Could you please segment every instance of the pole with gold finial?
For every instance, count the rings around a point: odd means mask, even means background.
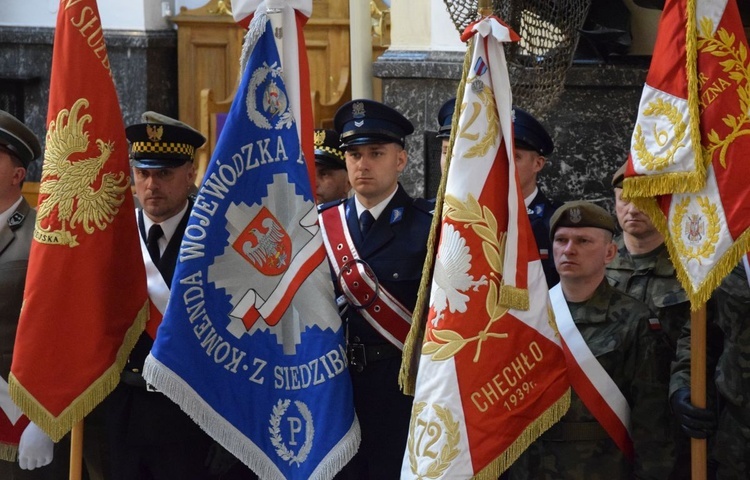
[[[477,9],[478,13],[481,17],[485,17],[489,16],[493,14],[492,5],[492,0],[478,0],[478,7]]]

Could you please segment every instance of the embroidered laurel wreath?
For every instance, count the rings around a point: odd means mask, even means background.
[[[498,232],[497,220],[489,208],[482,205],[470,194],[465,203],[450,195],[446,195],[445,199],[444,216],[455,222],[456,226],[462,225],[466,228],[471,228],[474,233],[482,239],[482,250],[491,270],[489,277],[486,301],[486,308],[488,320],[483,329],[475,335],[465,338],[458,332],[445,329],[431,329],[433,340],[425,341],[422,351],[422,355],[430,355],[433,361],[447,360],[455,355],[469,344],[476,343],[474,362],[478,362],[483,342],[493,338],[507,338],[507,334],[490,332],[492,325],[507,313],[510,309],[500,304],[500,289],[502,281],[501,273],[503,268],[503,253],[505,249],[506,232]]]

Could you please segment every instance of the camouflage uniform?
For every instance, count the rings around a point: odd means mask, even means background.
[[[614,239],[618,248],[618,253],[614,260],[607,266],[606,277],[611,285],[645,303],[656,314],[662,329],[666,333],[673,352],[675,348],[683,326],[690,318],[690,304],[686,293],[677,278],[675,269],[669,258],[668,251],[663,244],[650,253],[638,255],[631,255],[625,246],[622,234]]]
[[[724,280],[713,296],[707,307],[707,316],[709,320],[707,327],[707,366],[710,380],[712,371],[719,402],[718,428],[715,436],[710,439],[712,456],[718,464],[717,479],[746,479],[750,473],[750,376],[747,369],[750,364],[750,288],[744,267],[741,262]],[[672,367],[670,395],[680,387],[690,387],[690,326],[686,324],[683,335],[679,340],[676,360]],[[721,334],[717,335],[712,323],[719,329]]]
[[[665,245],[661,245],[649,253],[633,255],[626,248],[622,234],[614,239],[618,249],[617,257],[607,266],[606,277],[611,285],[647,304],[656,315],[669,343],[669,362],[673,359],[678,339],[683,327],[690,320],[690,304],[686,293],[676,276],[676,272]],[[676,451],[674,469],[670,477],[677,479],[690,477],[690,441],[688,436],[682,432],[676,418],[672,416],[670,422]]]
[[[570,409],[561,421],[536,440],[510,469],[510,479],[539,479],[544,478],[597,479],[652,478],[661,480],[667,478],[672,465],[672,446],[669,429],[667,396],[668,368],[662,361],[666,356],[661,352],[668,347],[660,338],[661,334],[650,329],[648,320],[653,315],[644,304],[610,286],[604,280],[589,300],[583,303],[568,303],[573,320],[590,349],[626,398],[631,408],[631,432],[635,449],[635,464],[631,464],[585,406],[576,393],[572,393]]]

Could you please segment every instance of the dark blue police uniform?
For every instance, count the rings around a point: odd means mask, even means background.
[[[406,445],[413,398],[402,393],[398,385],[398,378],[401,361],[401,350],[389,342],[371,326],[354,306],[349,305],[343,315],[348,334],[347,340],[350,353],[350,374],[352,379],[355,408],[361,426],[362,440],[358,453],[337,477],[349,479],[397,479],[400,475],[401,465]],[[432,215],[432,206],[427,200],[411,198],[399,184],[396,192],[365,236],[361,233],[354,197],[325,205],[321,209],[333,208],[345,201],[346,223],[359,256],[370,266],[381,288],[385,289],[410,311],[414,308],[421,279]],[[380,103],[367,100],[355,100],[341,107],[334,118],[335,129],[340,133],[343,146],[389,143],[404,145],[404,138],[413,131],[412,124],[396,111]],[[341,295],[341,287],[336,285],[337,295]]]
[[[560,207],[563,203],[548,199],[539,188],[537,194],[527,208],[529,218],[542,262],[544,272],[547,283],[550,288],[559,283],[559,276],[555,268],[549,231],[550,219],[556,209]],[[536,151],[540,155],[546,157],[551,154],[554,148],[554,143],[544,127],[529,113],[519,108],[514,106],[513,110],[514,122],[514,132],[515,148]]]

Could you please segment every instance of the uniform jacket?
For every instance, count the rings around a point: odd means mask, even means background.
[[[712,454],[718,462],[718,478],[746,478],[750,468],[750,381],[750,303],[750,285],[742,262],[741,261],[714,292],[712,298],[707,304],[707,344],[706,353],[707,375],[707,402],[710,408],[718,412],[719,423],[716,434],[710,438]],[[679,388],[690,387],[690,368],[691,336],[690,323],[686,322],[683,333],[678,342],[677,351],[670,384],[670,394]],[[712,379],[718,399],[713,397]]]
[[[172,401],[160,393],[125,385],[121,381],[120,385],[110,397],[111,409],[110,420],[120,440],[133,445],[156,445],[183,442],[190,438],[201,437],[205,435],[189,417]],[[157,266],[167,284],[170,286],[180,246],[192,205],[189,205]],[[139,338],[128,359],[125,370],[141,374],[145,360],[154,342],[145,331]],[[142,212],[139,211],[139,231],[141,231],[141,241],[145,242],[142,219]]]
[[[30,248],[35,224],[36,214],[24,198],[6,225],[0,225],[0,374],[7,381],[11,363],[16,331],[22,303]]]
[[[412,199],[400,185],[396,193],[372,227],[365,240],[361,235],[354,197],[345,200],[346,221],[356,249],[361,259],[365,260],[374,272],[380,284],[411,311],[415,305],[426,254],[426,247],[432,216],[429,202],[422,199]],[[387,343],[387,340],[374,330],[355,309],[350,308],[347,315],[349,334],[349,338],[359,337],[361,343],[372,345]],[[334,202],[321,208],[325,209],[342,202]],[[337,295],[342,294],[337,284]]]
[[[668,405],[666,397],[669,365],[659,359],[667,358],[659,350],[668,348],[660,338],[661,333],[649,329],[650,310],[642,303],[610,286],[604,280],[591,299],[582,303],[568,303],[573,320],[589,348],[626,398],[631,409],[631,432],[635,449],[635,464],[631,465],[609,436],[599,440],[567,440],[554,437],[551,430],[541,436],[511,468],[511,479],[530,478],[646,478],[667,479],[673,463],[671,435],[668,422]],[[560,423],[571,424],[597,422],[576,393],[572,391],[570,408]]]
[[[559,283],[559,276],[555,268],[552,249],[552,245],[549,236],[550,232],[549,227],[551,218],[556,209],[560,207],[562,203],[548,199],[539,188],[535,197],[527,208],[527,210],[532,229],[542,260],[542,264],[549,289]]]
[[[606,275],[609,283],[619,290],[627,293],[647,304],[652,311],[657,315],[661,328],[666,332],[673,352],[683,326],[690,318],[690,304],[686,293],[676,276],[676,272],[666,248],[663,244],[652,252],[640,255],[632,256],[625,246],[622,234],[615,239],[618,249],[618,253],[614,260],[608,265]]]

